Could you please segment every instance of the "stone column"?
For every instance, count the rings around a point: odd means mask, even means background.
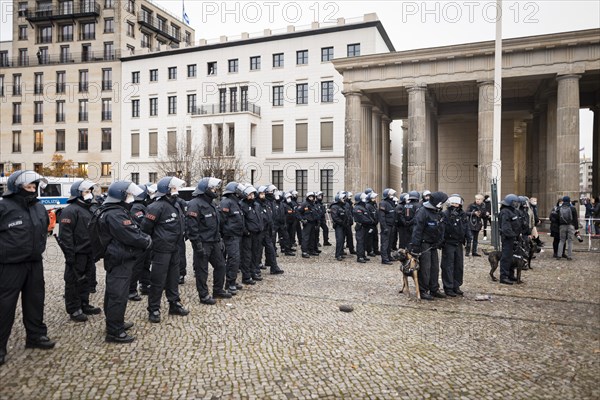
[[[439,186],[438,177],[438,135],[437,112],[437,105],[433,94],[428,93],[426,97],[426,142],[428,146],[426,160],[426,174],[425,178],[426,184],[426,189],[432,191],[437,191]]]
[[[547,204],[551,207],[555,205],[557,200],[556,185],[557,140],[557,100],[556,93],[554,92],[548,96],[547,115],[547,139],[546,168]]]
[[[425,85],[416,85],[408,89],[408,119],[409,123],[408,132],[408,152],[407,156],[408,166],[408,171],[407,184],[405,190],[416,190],[420,192],[426,189],[425,185],[427,152],[426,133],[426,103],[425,98],[427,89]]]
[[[347,190],[357,192],[361,184],[361,129],[362,127],[361,92],[345,92],[346,103],[345,124],[345,150],[344,155],[345,167],[343,187]]]
[[[535,113],[534,114],[534,119],[536,111],[538,114],[538,119],[539,123],[538,128],[539,135],[536,144],[538,147],[538,181],[537,190],[534,191],[534,196],[538,197],[538,216],[547,216],[551,207],[547,202],[546,173],[547,141],[547,104],[545,100],[539,103]]]
[[[514,126],[513,144],[514,166],[514,193],[518,195],[525,195],[526,189],[526,141],[527,123],[522,120],[516,120]]]
[[[600,196],[600,128],[600,103],[594,107],[590,109],[594,112],[593,127],[593,139],[592,162],[592,196]]]
[[[408,120],[402,120],[402,142],[403,140],[402,149],[402,176],[401,183],[402,181],[402,186],[400,190],[402,192],[409,192],[408,185],[408,135],[409,137],[408,130]]]
[[[362,121],[361,124],[361,180],[358,192],[362,192],[371,184],[372,164],[372,149],[373,145],[372,122],[372,104],[363,96],[361,106]]]
[[[539,184],[539,159],[538,144],[539,116],[539,112],[533,112],[532,119],[527,121],[526,142],[526,156],[525,160],[526,164],[525,183],[526,186],[525,191],[526,195],[533,198],[538,190]]]
[[[371,180],[369,184],[372,185],[373,189],[381,196],[382,190],[381,186],[382,164],[382,127],[381,122],[383,113],[376,107],[373,107],[372,114],[372,128],[373,146],[371,147],[372,151],[372,164],[371,162],[372,171],[370,178]]]
[[[484,194],[490,194],[490,180],[492,176],[493,160],[493,123],[494,101],[495,89],[492,81],[484,81],[478,83],[479,90],[478,113],[478,172],[477,193]]]
[[[581,76],[577,75],[564,75],[557,78],[558,84],[557,101],[557,191],[559,196],[569,195],[573,199],[579,199],[579,111],[580,107],[579,80]]]
[[[384,189],[390,186],[390,181],[390,126],[391,120],[388,116],[384,114],[381,119],[382,142],[381,143],[382,164],[381,171],[381,187]]]

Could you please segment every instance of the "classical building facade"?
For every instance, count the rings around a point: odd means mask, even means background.
[[[13,0],[13,38],[10,49],[0,46],[0,173],[8,174],[16,169],[25,168],[39,170],[51,163],[54,154],[59,154],[75,163],[84,174],[106,186],[120,173],[120,106],[127,89],[121,86],[121,58],[127,55],[142,54],[189,46],[194,43],[194,30],[169,13],[148,0],[51,0],[25,1]]]
[[[373,182],[377,191],[389,185],[406,190],[443,190],[449,193],[460,193],[468,201],[477,193],[490,193],[490,177],[499,175],[503,194],[516,193],[539,197],[542,213],[546,214],[559,196],[579,197],[579,108],[589,108],[595,112],[594,122],[593,189],[596,194],[599,190],[599,160],[600,50],[600,29],[587,30],[503,40],[501,164],[493,164],[494,41],[475,43],[334,60],[335,67],[343,76],[343,90],[346,100],[345,161],[345,183],[348,190],[360,190]],[[405,130],[402,158],[399,154],[390,157],[387,134],[388,121],[402,119]],[[402,181],[390,179],[390,165],[399,165]]]
[[[341,90],[342,84],[341,75],[333,68],[332,59],[391,52],[395,50],[376,14],[368,14],[353,20],[338,19],[334,24],[300,27],[289,26],[283,32],[267,30],[258,35],[243,34],[239,37],[221,37],[217,43],[207,43],[201,39],[199,46],[162,53],[131,56],[122,60],[123,87],[129,88],[121,107],[122,125],[121,148],[123,164],[122,173],[141,183],[155,180],[160,175],[157,165],[182,151],[198,151],[205,157],[233,157],[239,161],[244,180],[257,184],[272,182],[284,190],[296,188],[301,194],[321,189],[329,200],[336,191],[344,189],[344,157],[346,146],[344,139],[345,102]]]

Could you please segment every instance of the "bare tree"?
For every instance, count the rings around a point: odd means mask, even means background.
[[[228,182],[237,181],[242,177],[242,171],[240,159],[235,156],[213,155],[202,157],[200,164],[201,176],[214,177],[224,180],[222,181],[225,186]]]

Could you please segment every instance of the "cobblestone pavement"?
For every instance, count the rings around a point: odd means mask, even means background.
[[[0,368],[0,399],[247,399],[338,398],[405,399],[428,398],[455,399],[596,399],[600,397],[600,333],[600,265],[598,253],[574,252],[574,262],[554,260],[548,251],[538,255],[531,271],[523,272],[525,284],[507,287],[490,281],[487,257],[466,259],[464,298],[417,302],[398,292],[400,285],[399,267],[382,265],[378,257],[367,264],[333,260],[333,247],[325,247],[320,258],[278,257],[286,275],[266,277],[258,286],[246,287],[232,300],[219,300],[216,306],[200,305],[194,284],[189,278],[181,288],[183,302],[192,311],[188,317],[168,316],[163,303],[163,322],[158,325],[147,322],[146,301],[129,303],[126,319],[135,323],[132,333],[138,339],[128,346],[104,343],[104,316],[92,316],[86,324],[71,323],[63,307],[63,268],[56,247],[50,247],[46,259],[46,319],[50,337],[58,342],[53,351],[25,349],[25,336],[20,310],[15,321],[6,364]],[[102,283],[91,302],[101,306],[104,290]],[[342,303],[354,306],[354,313],[342,313],[337,309]],[[491,301],[474,301],[477,294],[491,294]],[[99,279],[105,276],[99,262]]]

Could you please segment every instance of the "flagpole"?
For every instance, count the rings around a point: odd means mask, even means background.
[[[495,45],[495,58],[494,81],[495,94],[494,97],[493,122],[493,141],[492,164],[492,178],[497,179],[497,188],[499,199],[501,199],[501,174],[502,170],[501,155],[501,130],[502,96],[502,0],[497,0],[496,36]]]

